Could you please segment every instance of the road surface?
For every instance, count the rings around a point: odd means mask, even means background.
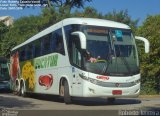
[[[160,110],[160,98],[156,97],[152,98],[134,98],[120,99],[116,99],[115,103],[111,104],[108,103],[106,99],[102,98],[89,98],[85,99],[81,98],[73,98],[73,103],[69,105],[67,105],[61,100],[57,99],[57,97],[53,96],[41,95],[37,95],[24,98],[19,96],[16,96],[11,93],[1,93],[0,96],[0,109],[8,109],[13,110],[11,109],[18,110],[27,110],[42,111],[46,110],[53,111],[76,111],[89,111],[97,115],[96,112],[105,111],[106,111],[115,111],[117,115],[119,111],[127,111],[125,110],[131,111],[135,111],[139,110],[146,111],[155,111]],[[160,116],[160,112],[158,112],[159,114]]]

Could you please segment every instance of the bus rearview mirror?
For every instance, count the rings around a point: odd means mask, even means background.
[[[135,35],[135,39],[139,40],[144,42],[145,49],[145,53],[149,53],[150,45],[149,41],[145,38],[144,37],[136,36]]]
[[[85,34],[79,31],[75,31],[77,32],[73,32],[72,35],[75,35],[79,37],[80,41],[81,50],[82,49],[86,49],[86,38]]]

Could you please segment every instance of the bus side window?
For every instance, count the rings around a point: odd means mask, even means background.
[[[46,35],[44,38],[43,36],[42,43],[42,51],[43,55],[49,54],[51,51],[51,45],[50,41],[51,37],[51,34]]]
[[[34,58],[33,57],[33,45],[31,44],[27,46],[26,49],[26,56],[27,60]]]
[[[71,63],[73,63],[73,59],[72,56],[73,58],[72,45],[72,38],[71,40],[72,36],[71,33],[76,31],[80,31],[80,25],[74,24],[70,25],[64,26],[64,28],[66,40],[68,51],[70,62]]]
[[[59,54],[65,55],[64,46],[63,40],[62,31],[63,30],[59,29],[56,31],[55,32],[53,36],[55,36],[56,50],[56,52],[61,53]]]
[[[81,67],[81,58],[82,60],[80,49],[80,41],[78,36],[72,36],[72,57],[73,63],[79,67]]]
[[[59,54],[60,53],[64,55],[64,52],[63,41],[61,37],[62,36],[57,35],[56,46],[57,44],[56,49],[56,50]]]
[[[57,47],[56,43],[56,39],[55,32],[53,32],[50,40],[51,44],[51,52],[56,52],[56,45]]]
[[[40,40],[36,40],[34,43],[34,57],[39,57],[41,54],[41,41]]]
[[[20,51],[20,61],[24,61],[26,59],[26,55],[25,50],[23,47]]]

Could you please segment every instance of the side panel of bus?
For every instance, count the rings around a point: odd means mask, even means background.
[[[68,57],[65,41],[61,26],[58,27],[61,27],[54,31],[60,31],[61,33],[61,37],[57,36],[55,38],[55,32],[50,33],[52,41],[50,41],[51,45],[51,51],[44,52],[45,48],[47,45],[45,47],[45,43],[42,38],[41,43],[42,45],[43,43],[41,50],[43,50],[40,56],[36,55],[35,54],[38,54],[39,51],[33,50],[37,47],[33,47],[32,43],[35,43],[33,42],[28,45],[25,47],[30,46],[27,48],[23,47],[19,49],[14,51],[11,56],[11,73],[13,89],[16,85],[16,81],[17,79],[19,83],[24,82],[26,92],[38,93],[51,94],[59,94],[59,86],[61,77],[65,77],[68,82],[68,83],[72,82],[72,78],[70,74],[71,70]],[[63,42],[63,51],[61,51],[58,47],[59,42],[55,44],[53,41],[55,41],[56,38],[60,39],[61,38]],[[29,52],[26,52],[27,51],[25,50],[29,48],[32,50]],[[34,54],[33,56],[27,56],[31,54]],[[55,45],[57,48],[53,47]],[[24,51],[27,53],[22,52]],[[46,40],[46,38],[43,39]],[[22,58],[25,57],[25,59]]]

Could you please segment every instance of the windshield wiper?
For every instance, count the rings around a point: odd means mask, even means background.
[[[113,55],[111,54],[110,53],[108,60],[107,58],[107,63],[104,64],[106,64],[106,68],[104,68],[104,72],[103,70],[102,74],[106,74],[107,70],[108,72],[109,67],[112,62]]]
[[[123,62],[123,63],[126,67],[128,71],[128,73],[132,75],[132,72],[130,67],[125,57],[120,57]]]

